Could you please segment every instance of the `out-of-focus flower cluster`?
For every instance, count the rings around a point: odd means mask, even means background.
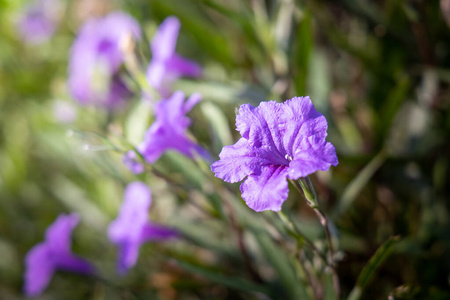
[[[81,29],[72,47],[70,56],[68,85],[72,96],[83,105],[91,105],[103,107],[109,109],[114,109],[120,107],[127,98],[131,95],[129,90],[121,78],[119,72],[124,60],[124,55],[121,49],[121,42],[130,35],[135,39],[140,39],[141,35],[141,31],[138,23],[130,16],[122,12],[114,12],[100,19],[92,19],[86,22]]]
[[[181,25],[177,17],[171,16],[162,22],[152,40],[150,46],[152,56],[144,76],[146,84],[140,86],[140,94],[134,95],[125,78],[135,75],[125,71],[126,55],[133,55],[133,49],[124,49],[124,44],[131,40],[139,42],[143,36],[138,22],[126,13],[115,11],[103,17],[89,20],[81,27],[71,48],[68,72],[68,87],[73,99],[83,106],[91,106],[107,110],[111,114],[123,107],[132,96],[147,99],[151,89],[151,99],[147,104],[153,106],[155,120],[144,135],[142,143],[124,151],[123,162],[134,174],[145,172],[145,164],[154,164],[167,150],[174,150],[193,160],[201,158],[210,163],[212,155],[187,133],[192,120],[187,115],[202,98],[198,92],[186,97],[182,91],[172,91],[172,82],[183,76],[197,78],[202,75],[202,68],[196,63],[176,53],[177,40]],[[279,211],[288,194],[287,178],[295,180],[319,170],[325,170],[338,163],[334,146],[325,140],[327,133],[327,123],[324,117],[316,111],[309,97],[296,97],[283,103],[263,102],[256,108],[248,104],[242,105],[236,118],[236,128],[242,136],[234,145],[223,147],[219,160],[210,167],[217,177],[229,182],[237,182],[247,177],[241,186],[242,196],[250,208],[256,211],[269,210]],[[144,182],[133,182],[126,187],[122,206],[118,216],[109,226],[107,236],[119,249],[117,269],[120,274],[124,274],[137,263],[141,245],[150,241],[162,241],[182,236],[176,230],[148,221],[148,212],[152,202],[150,189]],[[45,289],[55,271],[62,270],[98,276],[93,265],[71,252],[71,234],[79,219],[77,215],[62,215],[48,228],[45,241],[32,248],[26,258],[25,291],[28,295],[37,295]],[[55,21],[47,15],[47,3],[39,8],[35,14],[40,16],[26,22],[42,22],[42,31],[49,35],[55,27]],[[57,106],[58,114],[64,119],[74,119],[73,115],[68,116],[63,107]]]
[[[64,7],[64,3],[60,0],[34,0],[25,7],[20,16],[20,20],[18,22],[18,30],[20,35],[23,40],[31,44],[40,44],[45,42],[51,38],[56,31],[61,18]]]

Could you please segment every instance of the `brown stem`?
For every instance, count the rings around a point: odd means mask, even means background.
[[[338,275],[336,269],[336,264],[334,258],[334,250],[328,224],[328,220],[326,216],[321,212],[319,208],[315,208],[314,210],[321,224],[325,230],[325,232],[329,248],[328,254],[329,266],[331,267],[333,275],[333,285],[336,292],[339,297],[340,294],[340,284]]]

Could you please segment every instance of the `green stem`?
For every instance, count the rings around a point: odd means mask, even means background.
[[[334,258],[334,250],[331,235],[328,224],[328,220],[326,216],[320,209],[317,199],[316,193],[312,183],[309,177],[304,177],[297,180],[291,180],[292,184],[298,189],[296,190],[301,190],[309,206],[314,209],[314,211],[324,229],[326,235],[328,246],[328,259],[326,259],[327,265],[331,267],[333,274],[333,283],[335,290],[338,296],[340,293],[340,287],[339,278],[336,270],[336,266]]]
[[[319,209],[319,206],[316,199],[317,199],[315,191],[311,181],[308,176],[303,178],[301,178],[297,181],[293,181],[297,183],[298,183],[310,207],[314,209]]]
[[[314,243],[303,234],[297,226],[291,219],[288,213],[282,209],[281,211],[277,212],[278,215],[288,231],[288,233],[297,239],[297,242],[299,246],[303,245],[305,242],[310,246],[314,253],[315,253],[327,264],[328,264],[327,259],[314,244]]]

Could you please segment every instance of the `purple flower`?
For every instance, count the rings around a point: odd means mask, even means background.
[[[24,276],[24,292],[29,296],[39,295],[46,287],[49,283],[53,275],[56,270],[62,270],[84,274],[90,274],[94,272],[94,269],[90,263],[83,259],[75,255],[71,251],[71,233],[79,221],[79,217],[75,214],[65,215],[64,214],[59,216],[53,224],[46,231],[45,241],[33,247],[28,253],[25,258],[26,270]]]
[[[19,32],[23,40],[32,44],[38,44],[43,43],[53,36],[59,22],[64,4],[59,0],[38,0],[24,8],[23,14],[17,24]]]
[[[243,198],[249,207],[256,211],[270,210],[279,211],[288,194],[288,187],[287,178],[295,180],[320,170],[327,171],[331,165],[337,166],[338,162],[334,146],[325,140],[327,133],[327,123],[325,117],[316,111],[309,97],[295,97],[283,103],[278,103],[274,101],[264,102],[255,108],[249,104],[242,105],[236,118],[236,128],[242,136],[234,145],[224,147],[219,155],[220,160],[212,164],[211,169],[217,177],[232,183],[240,181],[247,177],[240,187]]]
[[[185,102],[185,96],[181,91],[177,91],[168,99],[159,101],[155,107],[155,112],[156,120],[147,131],[145,135],[144,141],[136,148],[143,156],[148,163],[154,163],[166,151],[172,149],[177,151],[191,158],[196,154],[209,159],[209,153],[204,149],[187,137],[187,129],[190,124],[190,119],[185,115],[200,101],[201,97],[198,93],[192,94]],[[126,154],[124,158],[125,163],[129,169],[136,173],[143,170],[135,160],[135,154],[131,151]]]
[[[170,93],[168,88],[171,82],[182,76],[195,77],[201,76],[202,71],[199,65],[179,55],[175,52],[176,44],[180,27],[180,22],[176,17],[170,16],[163,21],[163,22],[159,27],[151,43],[152,58],[147,71],[147,79],[151,86],[157,90],[163,97],[167,97]]]
[[[123,159],[122,160],[124,164],[129,170],[135,174],[139,174],[145,171],[145,166],[139,162],[137,161],[137,157],[136,152],[135,152],[131,150],[129,151],[123,155]]]
[[[138,258],[140,246],[147,241],[157,241],[170,239],[179,236],[178,232],[165,226],[154,224],[148,221],[148,211],[151,205],[151,191],[143,182],[133,182],[128,185],[125,191],[124,200],[118,218],[109,225],[108,232],[108,236],[111,241],[119,246],[120,250],[118,265],[118,269],[119,273],[124,274],[127,270],[135,265]]]
[[[81,29],[72,47],[69,68],[69,77],[68,82],[71,94],[77,100],[84,105],[90,104],[111,109],[117,108],[122,104],[124,100],[130,96],[130,92],[118,74],[120,68],[124,60],[124,56],[120,47],[122,41],[130,35],[135,39],[140,39],[141,33],[137,21],[130,16],[122,12],[113,12],[108,15],[100,19],[93,19],[85,23]]]

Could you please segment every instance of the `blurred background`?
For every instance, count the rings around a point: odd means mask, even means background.
[[[380,245],[394,236],[399,239],[389,256],[367,284],[362,299],[450,299],[450,179],[450,1],[405,0],[359,1],[257,0],[135,0],[131,1],[85,0],[60,1],[55,10],[55,27],[47,37],[36,40],[22,34],[20,23],[29,1],[0,0],[0,299],[22,299],[23,258],[28,250],[43,239],[45,230],[60,213],[76,211],[82,219],[73,236],[75,252],[91,260],[106,274],[114,273],[116,252],[105,236],[107,224],[116,217],[126,183],[139,179],[122,166],[120,153],[103,142],[105,136],[110,140],[125,138],[133,143],[140,142],[132,133],[150,122],[141,116],[139,88],[134,86],[135,95],[122,110],[111,113],[97,108],[81,106],[69,96],[66,81],[70,48],[81,25],[89,18],[102,16],[113,10],[123,10],[138,19],[145,37],[137,45],[138,58],[144,71],[151,57],[148,43],[162,20],[169,15],[176,15],[182,23],[177,48],[179,53],[196,61],[204,67],[204,76],[199,80],[179,80],[176,86],[188,93],[201,92],[205,101],[190,114],[193,120],[191,131],[200,143],[216,156],[222,147],[239,139],[234,127],[235,108],[244,103],[272,100],[282,101],[297,96],[310,95],[315,106],[328,120],[328,141],[335,144],[340,164],[335,168],[312,176],[323,210],[330,216],[339,234],[340,261],[338,267],[344,298],[350,293],[361,271]],[[248,277],[232,254],[233,236],[211,220],[211,232],[192,227],[192,242],[179,241],[166,247],[157,243],[142,248],[139,264],[126,278],[113,278],[110,283],[59,271],[41,299],[268,299],[226,284],[197,269],[181,268],[172,258],[189,262],[208,271],[220,271],[232,277]],[[154,200],[150,218],[175,225],[204,218],[191,202],[201,202],[204,197],[199,177],[174,154],[170,154],[158,163],[167,173],[190,189],[175,188],[163,178],[147,175],[138,178],[151,185]],[[313,212],[293,189],[287,204],[312,240],[322,235]],[[257,265],[263,277],[272,278],[273,270],[262,261]],[[248,243],[258,263],[258,250],[249,237]],[[203,242],[208,238],[217,248]]]

